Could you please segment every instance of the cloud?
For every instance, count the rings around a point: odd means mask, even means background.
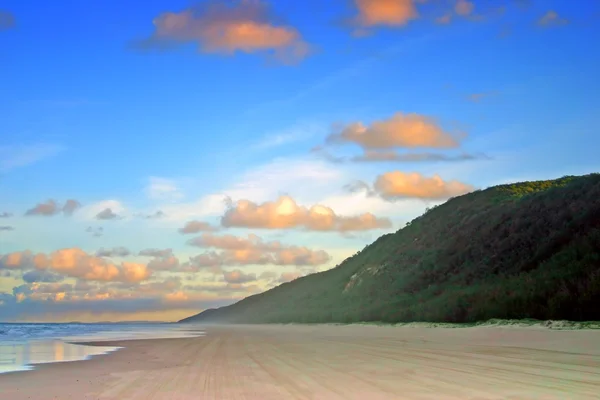
[[[33,145],[0,146],[0,172],[7,172],[13,169],[24,167],[54,156],[65,149],[59,145],[39,144]]]
[[[15,228],[11,226],[0,226],[0,231],[11,231],[15,230]]]
[[[102,248],[97,251],[96,254],[97,257],[125,257],[130,255],[131,253],[127,248],[123,247],[117,247],[110,249],[106,249]]]
[[[454,9],[456,13],[457,14],[461,16],[468,16],[472,14],[474,10],[474,4],[472,1],[464,0],[457,0]]]
[[[10,29],[15,27],[16,25],[16,20],[14,16],[11,12],[3,10],[0,10],[0,31]]]
[[[86,280],[108,282],[137,282],[148,279],[152,273],[146,265],[128,262],[123,262],[119,265],[114,264],[101,257],[90,255],[78,248],[66,248],[48,254],[40,253],[34,255],[31,251],[16,252],[6,255],[0,259],[0,267],[6,268],[35,269]]]
[[[32,270],[25,272],[22,276],[23,280],[28,283],[40,282],[47,283],[59,282],[64,280],[64,276],[59,275],[54,273],[43,270]]]
[[[405,173],[398,171],[383,173],[377,177],[373,186],[373,192],[378,195],[387,200],[393,200],[409,198],[415,198],[433,200],[439,200],[461,195],[476,190],[473,186],[455,180],[449,181],[444,181],[437,174],[430,178],[424,176],[418,173]]]
[[[184,269],[183,271],[180,270],[180,264],[179,259],[172,255],[166,255],[164,256],[158,256],[151,260],[148,264],[148,268],[153,271],[160,271],[181,272],[188,272]]]
[[[0,269],[21,269],[25,266],[31,265],[33,261],[33,256],[32,252],[28,251],[21,251],[19,252],[14,252],[7,254],[3,255],[0,259]]]
[[[353,22],[354,25],[361,27],[369,27],[380,26],[397,27],[405,25],[410,21],[419,17],[414,0],[354,0],[358,13]]]
[[[26,211],[25,215],[29,216],[32,215],[51,216],[55,215],[59,212],[59,208],[55,200],[50,199],[44,203],[39,203],[34,207]]]
[[[388,119],[372,122],[369,127],[360,122],[355,122],[347,125],[338,132],[330,134],[327,138],[328,144],[354,143],[364,149],[414,148],[424,147],[429,148],[455,148],[459,146],[459,140],[443,130],[433,119],[413,113],[406,114],[398,112]]]
[[[184,195],[180,188],[177,185],[175,181],[163,178],[157,177],[150,177],[148,186],[144,189],[148,197],[153,200],[170,201],[175,201],[179,200],[184,197]]]
[[[256,275],[252,273],[247,274],[243,272],[238,269],[231,271],[223,272],[223,276],[224,280],[228,283],[237,284],[242,284],[251,282],[256,281]]]
[[[160,206],[167,214],[166,220],[184,223],[191,220],[222,216],[230,205],[232,199],[251,198],[257,201],[265,201],[281,194],[293,191],[299,191],[306,195],[318,197],[321,192],[330,190],[333,184],[343,178],[343,172],[324,161],[303,156],[298,158],[278,158],[267,163],[251,169],[239,175],[223,189],[217,192],[206,195],[196,201]]]
[[[305,275],[300,272],[296,271],[292,271],[288,272],[282,272],[277,281],[279,283],[284,283],[292,281],[301,277]]]
[[[272,280],[278,277],[278,273],[274,271],[265,271],[259,275],[258,279],[263,280]]]
[[[488,159],[489,157],[484,154],[475,154],[463,153],[456,155],[452,155],[426,152],[422,153],[399,153],[393,150],[366,150],[360,155],[353,156],[349,157],[333,155],[321,147],[312,148],[312,152],[330,162],[339,164],[346,163],[363,163],[386,162],[398,162],[402,163],[409,162],[453,162],[474,160],[481,159]]]
[[[200,221],[194,220],[195,221],[190,221],[186,223],[183,227],[178,230],[181,234],[192,234],[200,232],[209,232],[218,230],[218,228],[213,226],[208,223]]]
[[[50,199],[43,203],[39,203],[34,207],[26,211],[25,216],[52,216],[56,215],[62,211],[64,215],[70,216],[82,205],[77,201],[72,199],[68,199],[62,207],[53,199]]]
[[[145,219],[160,219],[166,217],[166,215],[163,211],[159,210],[151,214],[140,214],[141,217]]]
[[[41,286],[22,287],[17,290],[19,297],[6,293],[0,293],[0,320],[7,321],[30,320],[65,320],[76,320],[80,318],[91,320],[132,319],[145,312],[150,312],[180,310],[188,310],[198,312],[204,309],[223,306],[241,299],[242,296],[232,296],[233,292],[230,288],[228,292],[186,293],[177,294],[177,292],[154,294],[149,294],[143,290],[138,293],[135,287],[127,291],[104,290],[100,289],[82,292],[65,285],[61,287],[45,287]],[[244,294],[248,293],[249,288],[241,287],[236,292],[244,291]],[[54,293],[42,293],[42,291],[57,291],[61,289],[65,291]]]
[[[445,14],[435,19],[435,23],[441,25],[445,25],[451,23],[452,19],[452,14]]]
[[[182,286],[180,277],[170,277],[161,281],[147,282],[149,283],[139,284],[133,287],[134,290],[139,293],[148,293],[157,295],[175,291],[179,290]]]
[[[65,215],[72,215],[74,211],[75,211],[82,206],[81,205],[78,201],[72,199],[68,199],[65,203],[62,208],[62,210]]]
[[[293,198],[286,196],[280,196],[276,201],[257,204],[247,200],[240,200],[229,208],[221,219],[222,227],[240,227],[266,229],[279,229],[302,228],[315,231],[337,231],[341,232],[369,230],[387,228],[391,226],[390,220],[386,218],[379,218],[370,213],[354,216],[339,216],[329,207],[317,204],[309,208],[298,205]]]
[[[90,226],[87,228],[86,228],[85,232],[90,233],[92,237],[101,237],[103,234],[103,229],[102,227],[98,227],[94,228]]]
[[[73,285],[66,283],[60,283],[56,282],[50,283],[44,283],[34,282],[20,285],[13,288],[13,295],[18,302],[24,301],[25,299],[29,299],[43,301],[53,301],[57,302],[65,300],[68,292],[73,292]]]
[[[543,16],[538,19],[537,24],[540,26],[545,27],[560,26],[568,24],[569,22],[568,20],[562,17],[555,11],[549,9]]]
[[[145,249],[141,250],[138,254],[139,256],[160,257],[168,257],[172,255],[173,255],[173,253],[172,249],[160,249],[148,248],[150,249]]]
[[[9,218],[13,216],[13,214],[11,213],[6,212],[2,212],[1,214],[0,212],[0,218]]]
[[[197,43],[201,52],[226,55],[231,55],[237,52],[251,53],[264,52],[271,53],[279,60],[286,63],[296,63],[308,55],[310,51],[310,47],[302,38],[298,31],[294,27],[275,24],[267,6],[259,0],[242,0],[232,2],[228,5],[223,1],[213,1],[201,7],[187,9],[178,13],[174,12],[166,12],[155,18],[153,22],[155,30],[151,37],[138,43],[137,47],[142,48],[171,47],[185,43]]]
[[[322,129],[320,125],[309,123],[302,123],[304,124],[299,124],[283,131],[265,136],[250,147],[254,150],[265,150],[298,142],[303,141],[321,133]]]
[[[98,214],[104,213],[103,215],[110,217],[113,214],[117,216],[113,219],[124,219],[124,215],[132,215],[133,213],[128,211],[120,201],[116,200],[103,200],[83,206],[76,214],[77,219],[90,222],[99,220]],[[106,211],[108,209],[111,211]]]
[[[97,214],[96,215],[96,219],[101,220],[111,220],[120,219],[120,218],[117,214],[113,212],[111,208],[106,208]]]
[[[121,265],[121,276],[120,278],[127,282],[140,282],[149,278],[151,274],[150,269],[146,265],[138,263],[128,262],[123,262]]]
[[[224,250],[220,252],[206,252],[200,262],[204,262],[206,266],[245,265],[264,265],[268,264],[277,265],[312,266],[326,264],[331,258],[328,253],[322,250],[312,250],[305,247],[283,245],[278,241],[265,242],[260,237],[251,234],[244,238],[231,235],[216,236],[207,233],[188,241],[188,244],[197,247]]]
[[[474,93],[467,96],[467,100],[473,102],[477,103],[482,101],[483,100],[497,95],[497,93],[495,92],[481,92],[479,93]]]
[[[184,286],[183,289],[188,291],[197,292],[212,293],[210,294],[216,293],[230,296],[234,294],[242,293],[247,295],[262,291],[256,284],[251,285],[240,283],[226,283],[225,285],[216,282],[211,284],[207,283],[203,283]],[[222,275],[222,271],[218,273]]]

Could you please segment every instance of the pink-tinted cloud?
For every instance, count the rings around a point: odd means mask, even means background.
[[[178,229],[181,234],[192,234],[200,232],[211,232],[219,229],[208,223],[200,221],[194,220],[187,222],[182,228]]]
[[[537,22],[538,25],[544,27],[549,27],[560,26],[565,25],[569,23],[569,21],[561,16],[554,10],[548,10]]]
[[[73,199],[68,199],[61,207],[54,199],[50,199],[45,202],[39,203],[34,207],[26,211],[25,216],[53,216],[58,214],[62,211],[64,215],[72,215],[77,209],[81,207],[81,204],[77,201]]]

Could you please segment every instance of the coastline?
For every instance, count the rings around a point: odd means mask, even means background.
[[[383,329],[377,325],[203,325],[189,324],[188,329],[201,329],[207,335],[198,337],[109,341],[74,342],[81,345],[124,347],[112,353],[95,356],[88,360],[36,365],[35,370],[0,374],[0,391],[9,399],[197,399],[305,399],[395,399],[477,399],[526,398],[562,399],[566,398],[593,399],[600,384],[600,332],[593,330],[559,330],[510,327],[476,327],[465,329],[402,327]]]

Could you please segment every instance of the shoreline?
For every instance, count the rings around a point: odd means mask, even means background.
[[[35,365],[35,370],[0,373],[0,391],[11,399],[167,399],[294,399],[395,399],[469,399],[529,398],[536,396],[547,399],[593,399],[600,384],[600,332],[593,330],[561,330],[518,328],[503,329],[499,328],[445,329],[418,328],[376,329],[380,326],[356,325],[337,326],[319,325],[193,325],[207,334],[196,337],[75,342],[80,345],[123,347],[117,351],[83,360]]]
[[[156,331],[147,331],[142,334],[138,333],[130,336],[126,332],[115,337],[110,337],[116,332],[112,331],[92,333],[89,337],[73,335],[62,337],[37,338],[17,340],[0,341],[0,376],[9,374],[30,372],[47,365],[87,361],[100,356],[108,355],[125,348],[127,343],[133,341],[200,337],[204,336],[204,331],[191,327],[181,327],[178,331],[165,332],[160,330]],[[110,336],[103,336],[106,332]]]

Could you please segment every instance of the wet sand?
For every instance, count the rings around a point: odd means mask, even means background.
[[[212,326],[202,327],[207,336],[194,338],[158,339],[94,343],[105,346],[125,346],[122,350],[85,361],[39,365],[34,371],[0,374],[0,399],[120,399],[266,399],[374,399],[600,399],[600,330],[557,331],[540,328],[484,327],[459,329],[361,326]]]

